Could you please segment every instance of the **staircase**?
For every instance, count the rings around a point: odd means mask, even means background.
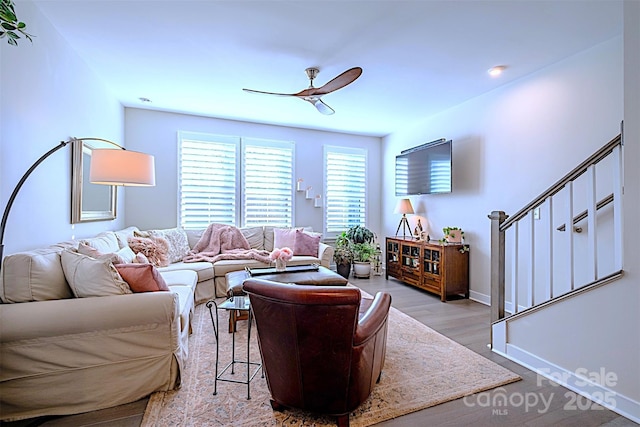
[[[610,295],[621,296],[613,291],[608,297],[605,285],[613,283],[623,276],[622,247],[623,138],[621,133],[516,213],[510,216],[501,211],[493,211],[489,216],[491,223],[491,349],[535,371],[539,378],[559,383],[587,398],[588,405],[598,403],[624,415],[637,409],[637,402],[626,402],[612,391],[614,374],[595,367],[607,366],[605,352],[597,349],[598,337],[608,332],[597,330],[598,305],[615,303]]]

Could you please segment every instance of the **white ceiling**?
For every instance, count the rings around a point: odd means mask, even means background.
[[[255,122],[381,136],[522,77],[580,51],[622,34],[622,2],[615,0],[519,0],[325,1],[300,0],[296,1],[94,0],[35,0],[36,5],[125,106],[163,110]],[[290,93],[297,92],[309,86],[304,69],[313,66],[321,68],[314,86],[320,86],[350,67],[361,66],[364,74],[352,84],[322,98],[337,112],[332,116],[321,115],[312,105],[293,97],[274,97],[244,93],[241,88]],[[505,64],[509,67],[498,80],[487,76],[488,67]],[[149,98],[152,102],[143,104],[141,97]]]

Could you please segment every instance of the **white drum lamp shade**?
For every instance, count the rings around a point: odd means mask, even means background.
[[[91,154],[90,169],[90,182],[96,184],[126,186],[155,186],[155,161],[154,156],[139,152],[121,149],[93,149]]]

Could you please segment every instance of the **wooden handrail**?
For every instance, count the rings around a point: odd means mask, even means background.
[[[613,192],[601,200],[596,204],[596,210],[598,210],[613,202],[614,198]],[[573,225],[583,220],[588,217],[588,210],[584,210],[573,218]],[[556,229],[559,231],[565,231],[566,227],[566,224],[563,224]]]
[[[599,162],[612,152],[615,147],[622,143],[622,134],[619,134],[599,150],[550,187],[543,193],[513,215],[507,220],[501,224],[500,229],[503,232],[516,222],[524,217],[533,209],[539,206],[549,197],[554,195],[564,188],[567,183],[574,180],[584,173],[585,173],[588,167]]]

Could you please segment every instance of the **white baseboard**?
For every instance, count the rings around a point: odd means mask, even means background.
[[[612,389],[577,375],[579,373],[569,371],[516,346],[506,343],[506,351],[493,350],[497,353],[531,370],[541,377],[561,385],[590,400],[637,423],[640,423],[640,402],[634,400],[618,393]],[[574,405],[584,410],[584,402],[574,401],[569,401],[567,409],[576,409],[569,406]],[[592,374],[604,374],[602,373],[584,373],[588,378]]]

